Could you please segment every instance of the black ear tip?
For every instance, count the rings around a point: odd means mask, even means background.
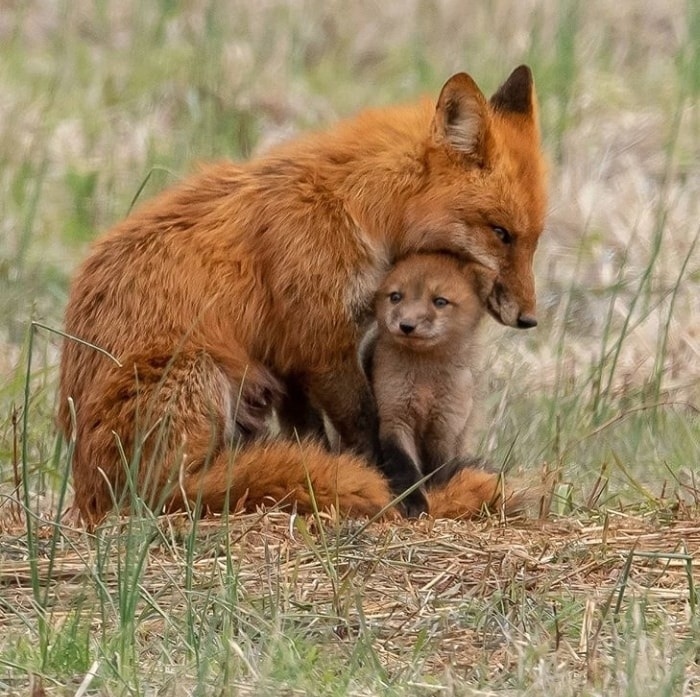
[[[532,83],[533,81],[533,76],[532,71],[528,65],[522,64],[513,70],[509,79],[509,80],[514,79],[520,81],[526,81]]]
[[[507,81],[507,83],[511,85],[511,88],[515,90],[520,89],[524,95],[525,94],[530,95],[534,82],[532,70],[525,64],[519,66],[512,72]]]
[[[532,70],[524,64],[517,67],[490,100],[493,107],[496,111],[526,114],[532,112],[532,101],[533,81]]]

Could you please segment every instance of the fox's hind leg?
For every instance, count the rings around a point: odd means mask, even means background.
[[[265,428],[265,420],[279,397],[280,389],[276,380],[263,368],[248,361],[244,352],[234,353],[229,346],[224,354],[221,349],[192,346],[180,349],[173,355],[161,349],[122,358],[122,367],[112,367],[81,403],[76,405],[78,441],[74,452],[73,467],[76,505],[88,523],[97,523],[116,504],[120,509],[128,508],[131,495],[136,494],[157,512],[172,497],[173,491],[185,487],[189,477],[199,481],[198,471],[216,461],[216,455],[233,444],[256,437]]]

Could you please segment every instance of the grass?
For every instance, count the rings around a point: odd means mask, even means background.
[[[0,691],[7,694],[204,695],[216,694],[423,695],[691,695],[698,689],[697,471],[700,435],[699,95],[700,1],[657,4],[496,0],[468,7],[455,0],[376,3],[299,2],[233,3],[211,0],[188,3],[28,2],[9,3],[0,15],[0,474],[0,624]],[[497,520],[358,526],[328,518],[295,519],[279,512],[192,523],[185,517],[155,519],[146,513],[86,534],[63,515],[70,493],[70,446],[57,441],[53,425],[58,335],[69,279],[94,236],[205,158],[246,157],[276,141],[366,107],[436,92],[451,73],[466,69],[490,92],[521,61],[534,67],[551,170],[550,216],[537,261],[540,327],[525,334],[491,326],[485,344],[494,346],[485,378],[480,451],[530,477],[552,471],[553,495],[548,520],[500,524]]]
[[[24,537],[7,541],[2,579],[13,600],[2,604],[8,621],[25,631],[3,653],[7,689],[20,684],[18,677],[29,669],[59,694],[68,694],[93,669],[92,689],[121,694],[208,694],[267,693],[275,690],[313,694],[490,694],[505,690],[544,694],[612,694],[680,694],[683,683],[693,686],[697,631],[694,582],[700,538],[696,519],[681,523],[611,513],[586,525],[571,519],[504,527],[492,522],[425,521],[404,526],[376,525],[359,533],[352,525],[324,521],[325,532],[305,529],[308,521],[275,512],[194,523],[181,516],[157,520],[125,521],[101,528],[91,541],[78,531],[65,530],[53,570],[44,559],[37,570],[25,558]],[[45,602],[30,589],[34,573],[58,592]]]

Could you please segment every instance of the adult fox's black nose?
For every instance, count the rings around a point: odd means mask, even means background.
[[[404,334],[409,335],[414,331],[415,327],[415,325],[403,322],[402,321],[399,326],[401,330]]]
[[[518,316],[517,323],[517,327],[522,329],[526,329],[533,328],[538,324],[536,317],[532,315],[522,314]]]

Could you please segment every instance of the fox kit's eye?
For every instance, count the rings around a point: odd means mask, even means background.
[[[393,292],[389,294],[389,299],[392,304],[395,304],[401,301],[402,297],[401,293],[396,291]]]
[[[506,229],[500,226],[492,226],[493,231],[502,243],[508,245],[513,242],[513,237],[511,233]]]
[[[433,299],[433,303],[435,307],[442,308],[448,305],[450,303],[449,302],[446,298],[442,297],[437,297]]]

